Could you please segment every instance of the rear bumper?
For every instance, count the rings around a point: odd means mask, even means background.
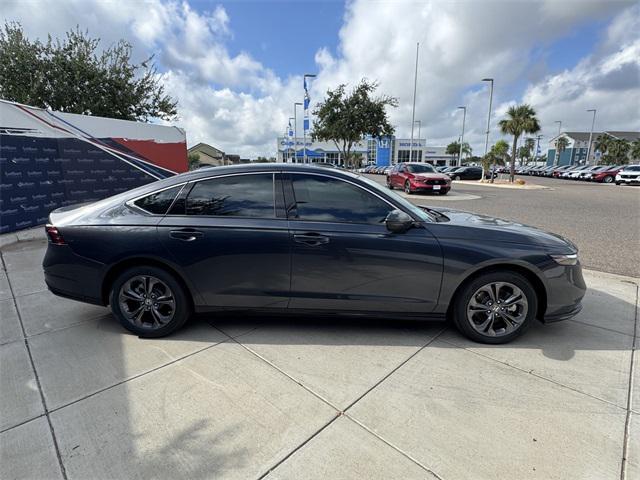
[[[104,265],[75,254],[69,245],[54,245],[49,243],[43,262],[44,279],[49,290],[56,295],[93,304],[104,305],[102,298],[102,274]]]

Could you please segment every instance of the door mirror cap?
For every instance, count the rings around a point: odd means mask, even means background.
[[[385,220],[385,223],[388,230],[393,233],[403,233],[410,229],[413,225],[414,221],[412,217],[404,211],[397,209],[395,209],[388,214]]]

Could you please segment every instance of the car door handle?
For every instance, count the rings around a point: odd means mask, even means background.
[[[330,239],[326,236],[314,233],[310,233],[308,234],[295,234],[293,237],[295,242],[303,244],[310,246],[317,246],[329,243]]]
[[[202,237],[204,236],[203,232],[194,229],[188,228],[184,228],[186,229],[174,230],[170,231],[170,237],[172,238],[190,242]]]

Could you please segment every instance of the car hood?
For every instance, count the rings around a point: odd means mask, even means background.
[[[535,227],[511,221],[473,213],[441,208],[436,209],[449,219],[434,224],[438,237],[445,238],[451,238],[470,239],[482,241],[527,244],[534,244],[539,246],[548,247],[559,253],[576,252],[577,248],[572,242],[559,235],[539,229]]]
[[[417,174],[413,174],[413,177],[420,180],[437,179],[445,180],[449,180],[450,179],[447,175],[439,173],[421,173]]]

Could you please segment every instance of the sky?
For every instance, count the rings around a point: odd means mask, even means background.
[[[564,131],[588,131],[592,121],[587,109],[597,109],[595,130],[640,131],[640,3],[629,1],[607,0],[424,0],[276,1],[132,0],[4,0],[0,18],[20,22],[29,38],[60,36],[77,25],[100,39],[105,47],[123,38],[133,45],[136,60],[153,54],[166,91],[178,101],[178,118],[170,123],[185,129],[189,147],[201,141],[244,157],[275,156],[277,136],[284,133],[289,117],[293,116],[293,103],[303,101],[303,74],[317,74],[309,89],[313,106],[341,82],[353,87],[362,77],[379,82],[378,93],[398,97],[399,106],[388,111],[398,137],[410,136],[416,45],[419,41],[419,51],[415,118],[421,121],[421,132],[429,147],[445,145],[459,138],[462,125],[461,105],[467,106],[465,137],[477,155],[484,153],[489,94],[485,77],[495,78],[489,145],[502,138],[497,125],[511,105],[529,103],[536,111],[542,126],[542,148],[557,132],[559,119]],[[302,114],[298,111],[298,132],[302,131]]]

